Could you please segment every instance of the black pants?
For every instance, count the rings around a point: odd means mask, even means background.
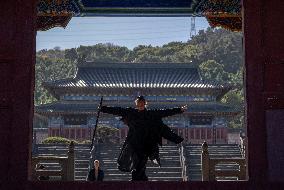
[[[145,171],[146,173],[146,165],[148,160],[148,156],[146,154],[139,152],[134,152],[133,155],[133,170],[131,171],[132,175],[132,181],[148,181],[148,176],[147,178]]]

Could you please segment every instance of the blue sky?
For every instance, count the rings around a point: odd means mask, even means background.
[[[46,31],[37,33],[37,51],[43,49],[51,49],[58,46],[62,49],[77,47],[81,45],[94,45],[98,43],[111,43],[116,45],[125,46],[132,49],[138,45],[146,45],[159,46],[174,41],[181,41],[186,42],[190,37],[190,29],[191,17],[73,17],[65,29],[57,27]],[[205,29],[210,26],[204,17],[196,17],[195,25],[196,25],[197,34],[199,30]]]

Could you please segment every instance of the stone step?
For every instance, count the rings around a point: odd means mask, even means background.
[[[229,151],[223,150],[209,150],[209,154],[210,152],[213,153],[222,153],[220,152],[225,153],[223,152],[228,153],[239,153],[240,150],[227,150]],[[193,154],[201,153],[202,151],[193,150],[189,150],[187,151]]]
[[[147,167],[147,171],[151,171],[164,170],[170,171],[172,172],[176,172],[181,170],[181,167],[160,167],[162,168],[154,167]],[[119,169],[115,168],[104,168],[104,170],[111,171],[115,171]]]

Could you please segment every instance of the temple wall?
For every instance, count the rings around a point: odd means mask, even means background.
[[[165,124],[172,128],[178,134],[184,138],[184,143],[200,144],[205,141],[211,144],[218,143],[223,144],[228,142],[227,130],[227,120],[225,116],[215,116],[217,117],[209,116],[211,117],[199,115],[193,117],[187,114],[183,114],[169,117],[163,119]],[[93,131],[96,121],[96,116],[92,115],[87,116],[87,120],[86,125],[76,125],[64,124],[64,115],[59,116],[49,116],[48,123],[48,136],[53,137],[57,136],[75,140],[80,141],[87,140],[91,140]],[[119,134],[115,135],[115,141],[124,142],[128,129],[122,121],[120,121],[120,117],[116,117],[112,115],[106,114],[102,114],[99,120],[98,125],[104,125],[120,129],[119,130]],[[192,120],[195,121],[194,119],[198,119],[197,123],[198,122],[210,122],[207,124],[195,123],[191,123]],[[164,140],[165,145],[169,143],[168,141]],[[72,120],[72,117],[68,118]],[[76,117],[76,115],[72,114]]]
[[[33,132],[33,143],[38,144],[42,143],[42,141],[48,137],[49,133],[47,128],[43,129],[45,128],[41,129],[34,129]]]
[[[228,129],[225,127],[211,128],[213,127],[202,127],[189,127],[188,128],[182,127],[172,127],[172,130],[177,134],[184,138],[183,143],[200,144],[205,141],[209,144],[224,144],[228,143]],[[89,128],[78,126],[65,127],[53,126],[48,129],[48,137],[62,137],[79,141],[87,140],[91,140],[93,128]],[[118,131],[113,137],[114,140],[118,140],[121,144],[125,139],[128,132],[128,127],[120,127]],[[164,144],[171,143],[166,140],[163,140]]]
[[[240,144],[240,134],[238,132],[232,133],[228,132],[227,136],[228,142],[228,144]]]

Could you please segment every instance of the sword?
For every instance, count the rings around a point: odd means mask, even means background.
[[[102,95],[98,108],[97,115],[95,126],[93,133],[92,141],[90,149],[91,149],[90,151],[90,155],[89,166],[88,171],[90,171],[92,169],[94,160],[95,158],[95,146],[94,141],[96,133],[97,125],[98,125],[98,121],[100,114],[102,105],[103,97]],[[88,178],[88,174],[87,176],[86,180]]]
[[[94,145],[94,141],[96,133],[97,125],[98,125],[98,121],[100,114],[103,100],[103,96],[102,96],[99,104],[97,114],[96,121],[93,133],[92,141],[90,149],[92,150]]]

